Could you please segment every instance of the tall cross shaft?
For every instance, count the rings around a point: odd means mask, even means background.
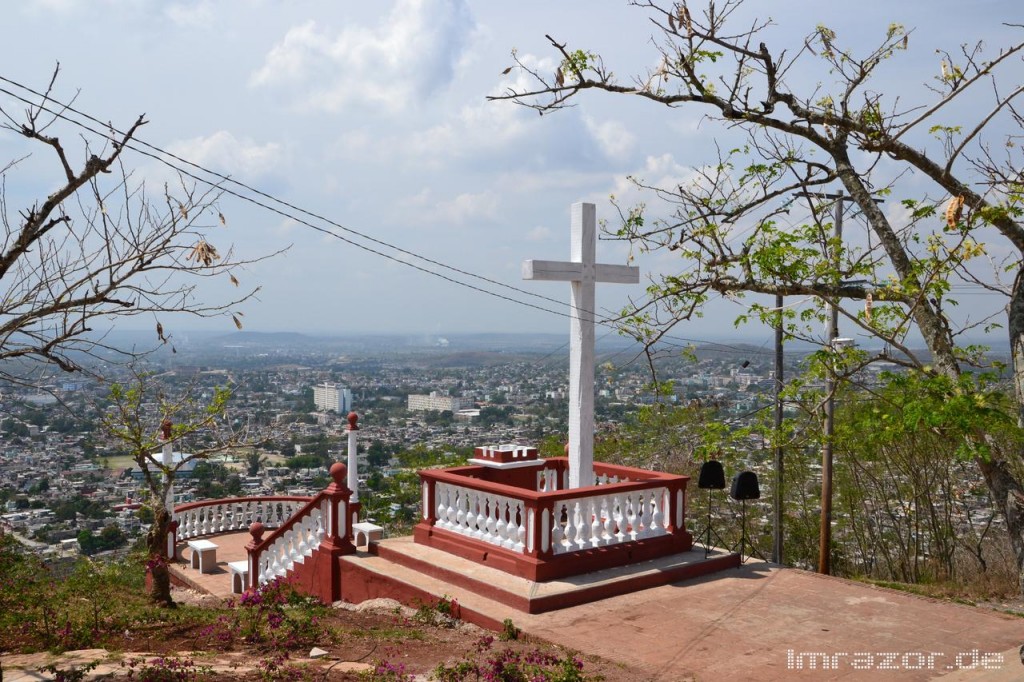
[[[593,456],[594,431],[595,299],[595,282],[634,284],[639,282],[639,271],[637,267],[596,263],[596,209],[593,203],[576,203],[571,206],[571,261],[525,260],[521,270],[525,280],[566,281],[571,282],[569,409],[569,488],[577,488],[594,485]]]

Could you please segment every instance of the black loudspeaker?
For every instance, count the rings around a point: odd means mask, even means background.
[[[706,525],[704,532],[698,535],[704,535],[705,559],[709,556],[711,549],[711,541],[712,533],[717,539],[723,547],[725,543],[717,532],[712,529],[712,513],[713,507],[712,490],[724,490],[726,486],[724,468],[720,461],[710,460],[703,463],[699,473],[698,488],[708,490],[708,507]]]
[[[724,468],[720,461],[710,460],[703,463],[699,472],[698,489],[721,490],[726,487]]]
[[[760,499],[760,494],[759,485],[756,473],[749,471],[744,471],[735,475],[732,481],[730,492],[730,496],[736,500],[743,500]]]
[[[757,475],[751,471],[744,471],[735,475],[732,481],[729,497],[742,502],[741,521],[741,538],[739,544],[739,552],[742,564],[746,561],[744,554],[747,544],[746,509],[746,500],[760,499],[760,493]],[[751,546],[751,552],[764,559],[757,550],[755,546]]]

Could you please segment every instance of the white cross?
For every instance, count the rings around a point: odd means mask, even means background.
[[[639,282],[639,271],[637,267],[596,263],[596,211],[594,203],[577,203],[572,205],[571,218],[571,262],[529,260],[524,261],[522,269],[523,278],[528,280],[567,281],[571,282],[569,445],[569,488],[575,488],[594,485],[593,458],[594,427],[595,301],[595,282],[634,284]]]

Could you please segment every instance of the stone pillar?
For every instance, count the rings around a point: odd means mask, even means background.
[[[348,487],[351,492],[351,502],[359,502],[358,485],[357,439],[355,434],[358,430],[358,415],[354,412],[350,412],[347,417],[348,423],[347,431],[348,439],[347,461],[348,473]]]
[[[249,567],[246,585],[246,589],[256,589],[259,585],[259,552],[257,551],[262,542],[262,537],[265,530],[263,523],[256,521],[250,525],[249,531],[251,536],[251,540],[246,546],[248,557]]]
[[[348,473],[347,467],[343,463],[337,462],[331,466],[330,471],[332,482],[325,490],[323,494],[329,501],[329,518],[328,531],[320,548],[341,554],[355,553],[355,547],[353,543],[352,516],[349,512],[351,491],[346,485]]]

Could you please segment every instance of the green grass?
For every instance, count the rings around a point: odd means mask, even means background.
[[[131,456],[123,455],[124,456],[104,457],[99,458],[100,463],[105,463],[107,469],[116,470],[134,467],[135,465],[135,461]]]

